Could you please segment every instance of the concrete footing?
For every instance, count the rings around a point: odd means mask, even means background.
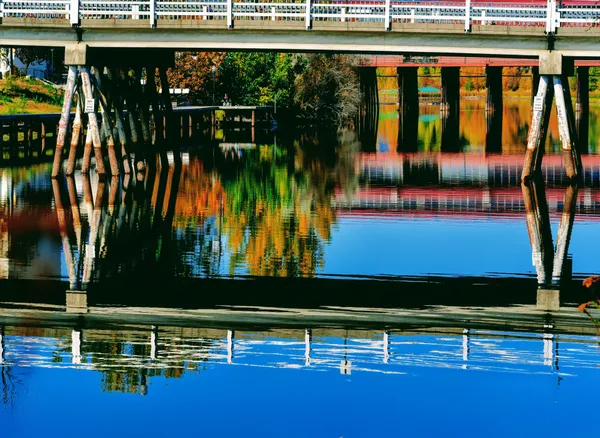
[[[66,291],[66,311],[69,313],[87,313],[88,311],[87,291],[71,290]]]
[[[557,289],[551,289],[541,288],[537,290],[537,308],[541,310],[547,310],[551,311],[555,310],[559,310],[560,306],[560,291]]]

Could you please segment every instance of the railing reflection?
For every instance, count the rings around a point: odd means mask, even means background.
[[[504,332],[457,328],[439,332],[433,327],[420,330],[385,329],[381,331],[316,329],[318,336],[313,336],[314,329],[276,329],[266,332],[241,330],[238,336],[233,330],[166,327],[151,326],[149,332],[140,326],[115,330],[73,329],[70,337],[65,329],[36,329],[33,336],[19,327],[8,327],[11,335],[8,341],[1,337],[4,361],[0,369],[4,374],[13,367],[69,368],[95,370],[102,373],[102,389],[147,395],[149,377],[156,376],[181,378],[189,371],[209,372],[212,367],[224,364],[248,367],[326,371],[339,370],[340,374],[363,373],[405,374],[407,369],[419,367],[519,373],[530,372],[553,374],[559,371],[559,338],[571,354],[560,359],[566,368],[595,367],[595,362],[580,336],[574,337],[557,333],[552,324],[545,324],[538,334],[521,334],[514,337]],[[159,337],[162,349],[159,353],[157,346]],[[8,382],[2,382],[6,390]]]

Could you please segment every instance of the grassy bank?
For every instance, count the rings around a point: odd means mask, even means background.
[[[61,111],[63,91],[35,79],[28,79],[11,77],[0,81],[0,114],[32,114],[55,113]]]

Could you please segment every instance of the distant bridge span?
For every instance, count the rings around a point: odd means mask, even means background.
[[[583,58],[600,58],[600,9],[593,1],[563,6],[557,5],[556,1],[512,3],[508,6],[479,1],[451,2],[445,1],[433,2],[382,0],[335,2],[323,0],[305,0],[293,3],[220,0],[212,1],[174,2],[155,0],[130,1],[56,0],[43,2],[32,0],[0,0],[0,41],[7,46],[61,46],[81,42],[92,48],[143,48],[179,50],[252,50],[314,52],[454,54],[475,56],[536,58],[551,49],[570,57]]]
[[[366,56],[361,59],[360,66],[365,67],[472,67],[534,67],[539,65],[539,60],[532,58],[473,57],[461,56],[453,56],[423,57],[419,58],[408,56],[378,55],[373,56]],[[600,67],[600,59],[579,59],[575,61],[575,67]]]

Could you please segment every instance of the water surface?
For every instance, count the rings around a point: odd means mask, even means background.
[[[600,172],[598,107],[592,107],[587,150],[582,159],[584,176],[570,207],[554,115],[544,157],[544,189],[534,188],[536,210],[528,208],[530,192],[519,184],[530,114],[529,101],[505,101],[499,139],[490,142],[485,113],[478,102],[463,105],[454,145],[442,144],[442,124],[437,106],[421,107],[416,144],[404,143],[398,115],[394,108],[382,105],[377,126],[340,130],[217,131],[213,138],[201,134],[183,146],[183,165],[165,165],[132,177],[99,181],[95,174],[51,181],[48,162],[0,168],[0,422],[6,436],[152,435],[265,436],[576,436],[590,431],[585,408],[594,404],[594,386],[599,376],[598,334],[592,318],[574,308],[593,297],[579,286],[581,278],[599,272],[594,242],[600,241]],[[548,313],[536,308],[536,292],[543,260],[556,243],[569,248],[555,285],[563,284],[561,311]],[[552,241],[537,241],[536,224],[548,225]],[[560,220],[574,219],[571,231],[559,239]]]

